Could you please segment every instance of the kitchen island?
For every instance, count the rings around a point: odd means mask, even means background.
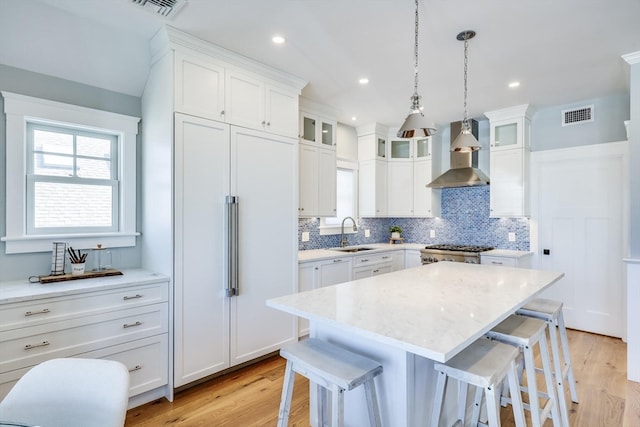
[[[435,383],[434,362],[446,362],[512,313],[562,277],[562,273],[485,265],[445,262],[431,264],[268,300],[267,304],[274,308],[308,319],[311,324],[311,335],[343,346],[383,363],[384,372],[375,379],[384,426],[407,427],[427,426]],[[359,426],[368,424],[363,391],[356,389],[345,395],[345,418],[347,426]],[[455,419],[454,412],[455,398],[446,398],[443,416]]]

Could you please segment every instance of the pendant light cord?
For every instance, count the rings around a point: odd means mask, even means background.
[[[416,7],[415,12],[415,34],[414,57],[415,62],[414,71],[414,97],[418,97],[418,47],[419,40],[418,36],[419,32],[419,23],[418,4],[418,0],[416,0],[415,3]]]
[[[468,64],[468,39],[469,38],[465,37],[464,44],[464,116],[463,125],[468,128],[469,126],[468,118],[467,103],[467,86]]]

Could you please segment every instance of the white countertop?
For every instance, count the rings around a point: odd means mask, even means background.
[[[351,257],[352,256],[391,250],[418,250],[424,248],[425,244],[411,243],[398,244],[380,243],[374,243],[372,244],[368,244],[349,246],[350,247],[369,247],[374,249],[367,251],[357,253],[339,251],[338,248],[304,250],[298,251],[298,262],[308,262],[334,258],[338,258],[347,256]]]
[[[480,253],[481,256],[496,256],[508,258],[515,258],[517,259],[532,256],[534,252],[526,251],[509,250],[501,249],[492,249],[494,250],[485,251]]]
[[[26,280],[0,282],[0,305],[12,303],[79,293],[90,291],[95,291],[133,284],[142,284],[155,283],[163,281],[169,281],[168,277],[150,271],[139,269],[132,269],[128,270],[122,270],[123,275],[65,281],[44,284],[38,283],[30,283]]]
[[[325,323],[341,330],[346,334],[354,334],[441,362],[448,360],[543,290],[561,278],[563,273],[498,266],[445,262],[431,264],[272,299],[267,301],[268,306],[317,322]]]

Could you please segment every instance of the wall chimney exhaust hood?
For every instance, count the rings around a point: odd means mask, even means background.
[[[425,187],[437,189],[448,188],[489,185],[490,181],[488,177],[481,171],[477,168],[478,162],[478,155],[477,151],[471,152],[456,152],[450,152],[450,169],[427,185]],[[451,143],[459,135],[463,121],[461,121],[451,123],[450,136],[451,134]],[[469,122],[474,136],[478,139],[478,122],[472,118]]]

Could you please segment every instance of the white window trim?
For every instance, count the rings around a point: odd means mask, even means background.
[[[358,202],[359,198],[358,193],[358,163],[350,160],[342,159],[337,159],[336,165],[336,169],[341,168],[350,169],[355,172],[355,190],[354,194],[355,202],[355,213],[354,219],[356,220],[356,224],[359,228],[359,219]],[[334,235],[341,234],[342,229],[341,225],[326,225],[325,218],[321,218],[319,226],[319,235]],[[352,225],[349,220],[345,225],[344,234],[355,234],[358,232],[353,230]]]
[[[140,233],[136,232],[136,140],[140,118],[52,101],[2,91],[6,121],[6,235],[0,239],[5,242],[5,250],[7,254],[51,251],[53,241],[66,241],[76,249],[89,249],[101,243],[104,247],[131,247],[136,245],[136,238]],[[65,234],[53,235],[26,235],[26,214],[27,205],[26,180],[26,124],[27,120],[60,125],[82,126],[88,129],[117,134],[119,138],[118,156],[119,170],[118,180],[122,183],[119,208],[119,231],[106,233]]]

